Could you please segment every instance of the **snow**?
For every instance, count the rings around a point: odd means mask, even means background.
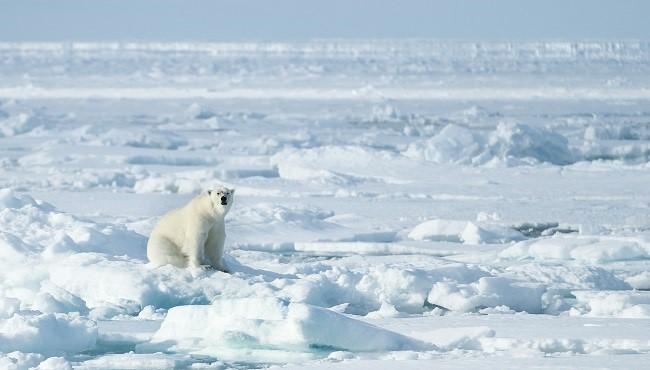
[[[441,368],[604,367],[633,368],[649,359],[650,294],[649,153],[650,46],[643,42],[445,42],[426,40],[325,40],[300,43],[0,43],[0,266],[0,369],[206,368],[263,367],[273,365],[324,368]],[[220,185],[237,188],[237,199],[227,218],[227,262],[233,273],[149,266],[145,254],[146,238],[162,213],[185,203],[203,189]]]

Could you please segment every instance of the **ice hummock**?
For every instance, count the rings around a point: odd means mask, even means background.
[[[218,299],[209,305],[193,305],[181,306],[170,309],[159,330],[154,334],[149,342],[138,346],[138,350],[147,352],[160,351],[211,355],[219,357],[235,356],[239,349],[242,354],[249,353],[275,351],[309,352],[320,351],[329,352],[339,350],[359,352],[394,351],[407,350],[435,350],[434,345],[387,330],[324,308],[302,303],[290,302],[271,297],[266,298]]]
[[[492,308],[504,306],[514,310],[537,314],[543,312],[542,297],[547,288],[542,284],[526,282],[500,277],[481,277],[476,283],[464,284],[441,282],[434,284],[427,298],[428,303],[444,309],[456,311],[467,312],[485,308]]]
[[[415,158],[419,158],[438,163],[454,163],[480,165],[492,163],[503,163],[508,165],[546,163],[564,165],[572,163],[579,159],[574,153],[566,137],[543,127],[537,127],[520,123],[500,122],[494,130],[486,134],[454,124],[447,124],[436,136],[410,144],[404,155]]]

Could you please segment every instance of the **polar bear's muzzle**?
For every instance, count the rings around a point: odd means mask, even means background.
[[[227,198],[226,196],[222,196],[220,199],[221,201],[221,205],[227,205]]]

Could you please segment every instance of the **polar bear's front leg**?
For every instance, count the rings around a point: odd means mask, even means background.
[[[187,228],[183,248],[184,253],[187,255],[189,267],[197,268],[205,264],[204,262],[205,256],[204,247],[208,234],[203,226],[197,224],[197,227]]]
[[[225,245],[225,226],[218,223],[210,229],[206,243],[205,252],[207,258],[211,266],[223,272],[230,272],[223,260],[223,257]]]

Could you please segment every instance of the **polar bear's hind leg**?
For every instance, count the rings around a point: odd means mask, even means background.
[[[148,242],[147,251],[147,257],[154,265],[159,266],[170,264],[174,266],[183,268],[187,266],[187,257],[181,251],[179,247],[166,238],[153,238]]]

